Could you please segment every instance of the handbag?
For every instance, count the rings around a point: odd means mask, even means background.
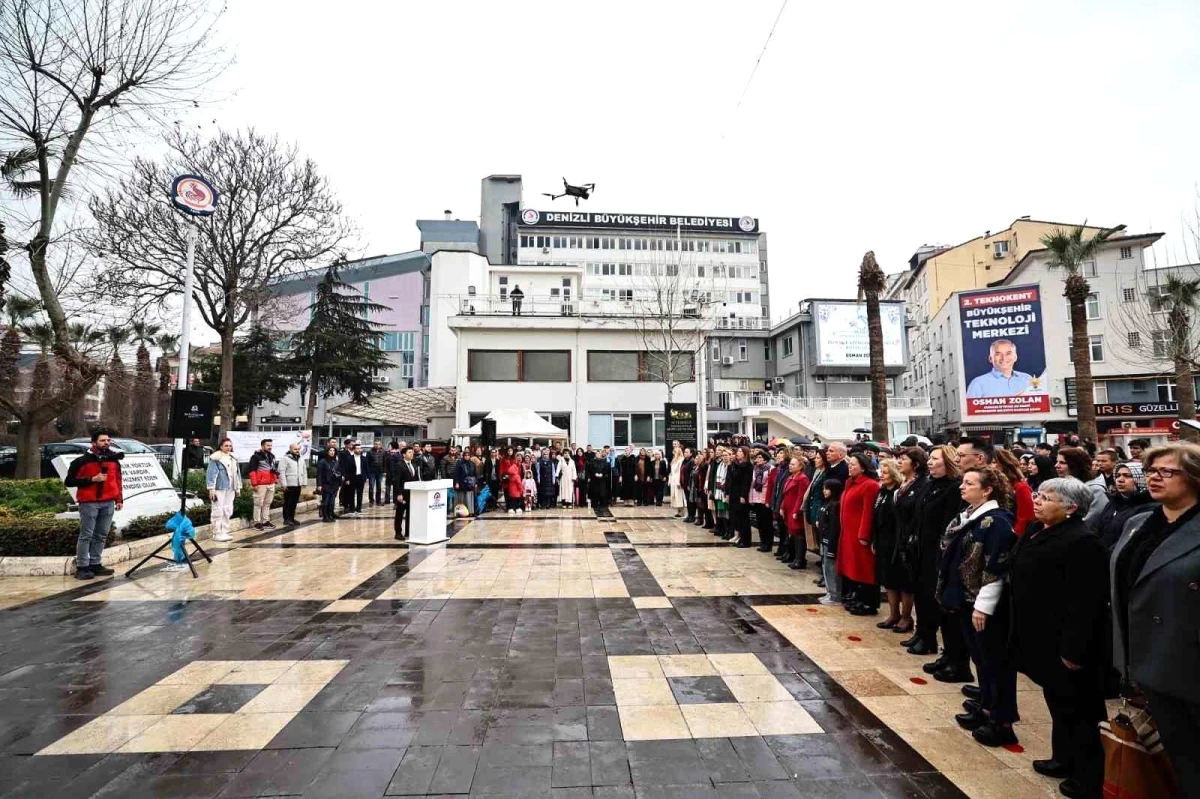
[[[1103,793],[1104,799],[1169,799],[1183,796],[1163,748],[1157,728],[1148,710],[1125,705],[1111,720],[1099,724],[1105,759]]]

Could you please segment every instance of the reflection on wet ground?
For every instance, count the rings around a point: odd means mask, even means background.
[[[989,752],[949,750],[944,717],[886,702],[926,698],[901,686],[886,655],[858,662],[836,638],[846,630],[874,631],[859,620],[816,605],[811,572],[789,571],[766,554],[735,548],[673,518],[669,508],[615,508],[611,518],[582,509],[458,521],[447,545],[411,548],[393,540],[387,507],[330,525],[307,523],[294,531],[245,535],[200,568],[200,578],[149,570],[137,577],[83,585],[58,578],[32,578],[0,591],[25,602],[0,613],[0,795],[194,797],[447,795],[545,797],[891,796],[992,796],[995,774],[1029,769]],[[1048,795],[1037,780],[1021,772],[1004,795]],[[914,719],[929,719],[925,737],[909,734]]]

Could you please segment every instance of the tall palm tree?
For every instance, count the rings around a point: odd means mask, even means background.
[[[1090,237],[1085,237],[1084,226],[1077,226],[1069,230],[1058,228],[1042,237],[1041,243],[1050,252],[1049,269],[1064,272],[1064,297],[1068,300],[1072,335],[1071,349],[1075,375],[1075,386],[1079,435],[1085,441],[1097,442],[1097,436],[1086,307],[1091,288],[1083,274],[1083,265],[1093,261],[1110,237],[1125,229],[1123,225],[1113,228],[1100,230]]]
[[[889,441],[887,396],[879,296],[886,290],[887,280],[872,251],[868,251],[863,257],[858,274],[858,303],[866,299],[868,329],[871,390],[871,417],[872,439],[882,442]]]
[[[1167,311],[1169,356],[1174,366],[1179,420],[1196,420],[1196,401],[1193,363],[1196,347],[1192,338],[1191,322],[1200,304],[1200,278],[1187,279],[1176,275],[1170,275],[1149,298],[1155,311]],[[1200,439],[1200,432],[1189,426],[1180,424],[1181,437],[1194,441]]]

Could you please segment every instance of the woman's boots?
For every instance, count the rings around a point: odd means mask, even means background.
[[[795,554],[794,537],[788,535],[785,546],[785,552],[781,560],[782,563],[789,564],[795,559]]]

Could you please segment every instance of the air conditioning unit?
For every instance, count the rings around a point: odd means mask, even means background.
[[[721,361],[723,366],[732,366],[734,362],[733,356],[724,356]]]
[[[998,251],[994,251],[993,256],[994,259],[1002,259],[1007,256],[1007,252]]]
[[[1120,426],[1124,429],[1137,429],[1137,422],[1133,421],[1123,421]]]
[[[1055,406],[1063,406],[1064,402],[1063,398],[1055,396],[1051,398],[1051,404]]]
[[[549,247],[543,247],[541,251],[542,251],[543,254],[547,254],[551,252]]]
[[[774,378],[774,383],[777,385],[781,385],[785,383],[785,378],[783,377],[778,376]]]
[[[390,383],[390,376],[383,376],[376,378],[376,382],[384,384]]]

